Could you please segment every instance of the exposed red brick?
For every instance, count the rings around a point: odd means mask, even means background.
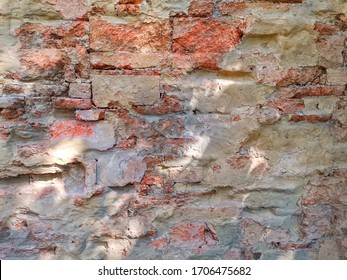
[[[241,119],[240,115],[234,115],[232,118],[233,122],[237,122]]]
[[[169,49],[170,33],[170,25],[168,20],[138,23],[120,24],[112,24],[97,18],[91,20],[90,25],[90,46],[95,51],[128,51],[130,52],[135,51],[148,53],[150,52],[165,51]]]
[[[9,140],[9,139],[11,135],[11,129],[9,127],[2,125],[0,125],[0,140],[4,140],[5,141]]]
[[[304,101],[300,99],[290,99],[282,98],[284,99],[279,99],[275,101],[267,103],[270,108],[272,108],[276,109],[285,114],[291,114],[304,110],[305,107],[304,102]]]
[[[344,230],[345,212],[344,204],[347,198],[346,185],[346,169],[338,169],[331,172],[326,177],[326,175],[319,177],[314,180],[309,182],[305,187],[301,202],[303,209],[303,217],[301,225],[301,232],[305,238],[314,239],[341,234]]]
[[[82,46],[76,46],[75,48],[76,52],[76,56],[75,54],[71,59],[72,60],[76,60],[76,64],[74,64],[74,70],[78,78],[88,79],[89,77],[89,55],[88,50],[86,47]],[[74,81],[74,79],[70,79],[73,81]]]
[[[346,13],[340,13],[335,16],[335,23],[338,28],[342,31],[346,30],[347,28],[347,17]]]
[[[116,13],[119,15],[125,15],[123,16],[130,15],[136,15],[140,13],[140,5],[134,4],[120,4],[116,6]]]
[[[183,111],[182,101],[176,96],[172,96],[164,94],[163,93],[160,100],[157,105],[149,106],[133,106],[134,110],[138,113],[148,115],[162,115],[175,113],[179,113]]]
[[[65,98],[61,97],[63,98],[58,98],[53,101],[53,107],[59,109],[73,109],[87,110],[92,108],[92,105],[91,100],[87,99],[79,99],[69,98]]]
[[[134,135],[133,135],[128,138],[117,143],[116,147],[121,149],[124,150],[132,149],[136,147],[137,141],[137,137]]]
[[[188,12],[189,16],[198,17],[210,17],[213,15],[214,7],[214,0],[193,0],[190,5],[189,10]]]
[[[162,177],[155,174],[151,171],[147,171],[141,182],[142,185],[155,186],[160,187],[164,185],[164,181]]]
[[[65,52],[66,59],[73,63],[65,66],[65,78],[70,77],[68,80],[73,80],[72,76],[76,75],[81,78],[88,78],[88,37],[87,35],[88,23],[84,21],[72,21],[74,22],[62,24],[56,27],[39,24],[27,23],[23,24],[20,28],[16,30],[16,33],[19,38],[21,43],[20,46],[22,50],[35,49],[55,49],[64,50]]]
[[[51,126],[50,130],[50,134],[52,138],[62,138],[75,137],[86,136],[90,136],[94,133],[93,132],[91,125],[79,123],[71,120],[67,120],[63,121],[57,121]]]
[[[321,115],[323,116],[317,115],[293,115],[290,120],[290,121],[295,122],[301,122],[303,121],[311,123],[327,122],[327,121],[331,120],[331,116],[327,115]]]
[[[177,247],[184,249],[201,249],[205,251],[212,247],[216,245],[218,241],[218,238],[213,228],[209,225],[205,223],[199,223],[183,223],[175,225],[171,230],[170,239],[170,246]]]
[[[219,69],[219,64],[224,54],[240,43],[243,32],[241,29],[242,22],[214,19],[202,19],[180,18],[173,21],[173,40],[172,51],[177,54],[190,56],[196,68]]]
[[[137,193],[141,196],[145,196],[151,193],[152,189],[151,186],[147,185],[137,184],[139,185],[135,184]]]
[[[166,237],[161,237],[163,238],[159,238],[154,240],[150,243],[151,246],[156,248],[159,249],[163,249],[167,247],[168,245],[168,241]]]
[[[323,35],[331,35],[338,31],[337,30],[336,26],[335,26],[331,24],[319,22],[316,22],[314,28],[316,31]]]
[[[142,0],[120,0],[119,3],[122,4],[140,4],[144,1]]]
[[[321,66],[314,66],[312,67],[306,67],[294,68],[278,70],[270,68],[266,68],[259,71],[258,76],[259,82],[266,84],[273,84],[284,87],[285,86],[294,85],[307,86],[319,84],[325,84],[327,80],[327,72],[325,68]]]
[[[157,156],[159,157],[153,156],[149,156],[143,159],[146,164],[148,169],[154,168],[157,165],[163,162],[168,161],[174,160],[176,158],[172,155],[168,155],[166,156]]]
[[[222,2],[218,4],[218,7],[219,11],[223,16],[232,15],[244,12],[247,6],[247,3],[243,2]]]
[[[22,85],[12,84],[5,84],[3,88],[3,92],[9,94],[17,94],[24,93],[25,89]]]
[[[21,52],[21,56],[20,60],[22,67],[26,70],[28,74],[23,74],[22,78],[26,80],[29,79],[29,80],[34,79],[38,77],[49,79],[58,79],[63,77],[64,73],[64,66],[66,62],[66,56],[64,52],[60,50],[56,49],[41,49],[39,50],[25,50]]]
[[[83,21],[73,21],[73,22],[61,25],[57,27],[45,26],[41,24],[27,23],[23,24],[20,28],[16,30],[16,34],[20,40],[22,49],[41,48],[54,48],[75,47],[84,43],[86,39],[88,23]]]
[[[89,12],[90,17],[91,16],[100,15],[105,15],[107,11],[107,7],[105,6],[92,6]]]
[[[344,86],[310,86],[308,87],[295,87],[279,88],[278,90],[281,96],[286,97],[290,97],[299,98],[309,96],[340,96],[344,95],[346,90]]]

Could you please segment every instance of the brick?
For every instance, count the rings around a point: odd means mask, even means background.
[[[123,16],[132,15],[136,15],[140,13],[140,5],[136,4],[118,4],[116,7],[116,14],[120,16],[120,15]]]
[[[0,0],[0,240],[0,258],[57,259],[69,256],[81,259],[310,259],[347,258],[346,189],[346,91],[347,41],[344,37],[347,23],[344,0],[323,1],[279,0],[36,0],[16,1]]]
[[[170,246],[178,247],[182,249],[195,250],[203,252],[208,250],[208,249],[217,245],[218,239],[217,235],[214,229],[211,224],[206,223],[193,222],[189,223],[183,223],[177,224],[171,229],[170,234]]]
[[[336,170],[331,172],[328,177],[321,176],[312,181],[305,187],[301,202],[303,209],[303,219],[301,223],[301,231],[304,237],[311,239],[325,238],[329,236],[338,236],[342,230],[343,233],[345,227],[344,216],[345,203],[347,198],[347,194],[345,186],[346,182],[346,169]],[[331,224],[332,218],[334,222]]]
[[[57,121],[51,126],[50,130],[50,134],[52,138],[66,138],[73,137],[90,136],[93,134],[93,130],[91,125],[87,124],[79,123],[71,120],[67,120],[65,121]]]
[[[91,66],[96,69],[141,69],[158,67],[161,63],[161,58],[160,54],[156,53],[143,53],[121,52],[115,53],[91,53],[90,58]]]
[[[247,6],[247,3],[243,1],[241,2],[222,2],[218,3],[218,9],[221,14],[221,15],[226,16],[238,14],[244,12]]]
[[[268,103],[268,105],[271,109],[272,108],[276,109],[285,114],[292,114],[296,112],[302,111],[305,108],[304,101],[299,99],[278,99],[278,100],[271,102]]]
[[[24,107],[25,103],[25,101],[24,97],[20,96],[8,95],[2,95],[4,96],[0,96],[0,109],[14,109],[22,107]]]
[[[319,66],[315,66],[311,67],[304,67],[285,69],[277,70],[279,69],[265,68],[258,72],[258,81],[267,85],[275,85],[283,87],[293,85],[308,86],[310,85],[325,84],[327,80],[327,71],[325,67]]]
[[[120,0],[119,3],[122,4],[140,4],[144,1],[142,0]]]
[[[9,95],[7,96],[0,96],[0,117],[7,119],[14,119],[24,114],[25,110],[24,108],[25,104],[25,102],[24,97],[18,96],[13,96]]]
[[[165,249],[168,245],[168,239],[165,237],[161,237],[163,238],[154,239],[156,240],[151,241],[150,245],[155,248],[160,249]]]
[[[60,49],[66,47],[75,47],[79,45],[84,45],[88,42],[87,38],[88,23],[84,21],[72,21],[74,22],[61,24],[55,27],[51,26],[46,26],[42,24],[32,23],[25,23],[19,27],[16,31],[16,35],[19,39],[21,44],[20,45],[22,49],[47,48],[51,48]]]
[[[142,76],[120,75],[115,76],[107,75],[96,75],[92,77],[93,102],[98,107],[108,107],[112,108],[121,106],[138,105],[152,105],[160,98],[159,89],[159,76]]]
[[[4,125],[0,125],[0,141],[7,141],[9,140],[11,135],[11,131],[12,129]]]
[[[65,0],[56,0],[55,7],[59,13],[64,17],[62,18],[69,20],[82,19],[86,19],[86,15],[88,11],[89,7],[89,1],[87,0],[70,0],[68,5]]]
[[[91,100],[87,99],[82,99],[66,98],[60,97],[62,98],[56,98],[53,102],[53,107],[57,109],[64,109],[73,110],[78,109],[83,110],[87,110],[92,108],[92,105]]]
[[[108,51],[112,52],[117,51],[122,51],[152,53],[160,51],[165,51],[169,49],[170,31],[170,25],[168,20],[139,23],[119,24],[113,24],[101,19],[92,19],[90,25],[90,42],[91,48],[95,51]]]
[[[188,12],[189,16],[196,17],[210,17],[213,15],[214,7],[214,0],[192,0]]]
[[[73,98],[78,98],[87,99],[91,98],[91,86],[90,84],[82,83],[70,83],[68,95]]]
[[[80,121],[96,121],[105,119],[105,111],[103,110],[77,110],[76,113],[75,118]]]
[[[180,18],[175,18],[173,22],[173,41],[172,50],[175,54],[191,56],[196,68],[219,69],[219,63],[221,62],[223,55],[239,44],[243,33],[241,29],[242,24],[241,22],[216,19],[202,19]]]
[[[17,84],[5,84],[3,88],[3,93],[10,94],[20,94],[25,92],[25,87],[23,85]]]
[[[314,30],[315,30],[321,34],[324,35],[331,35],[337,32],[337,27],[334,25],[322,22],[316,22],[314,26]]]
[[[16,29],[16,34],[20,40],[20,47],[24,52],[29,49],[54,49],[65,50],[65,60],[66,65],[64,71],[66,81],[74,81],[76,74],[78,78],[88,78],[88,50],[89,46],[88,33],[88,22],[79,20],[67,23],[59,24],[54,26],[34,23],[26,23],[20,26],[20,28]]]
[[[331,120],[331,116],[327,115],[293,115],[290,119],[290,121],[295,122],[301,122],[305,121],[306,122],[313,123],[326,122]]]
[[[345,86],[310,86],[306,87],[295,87],[279,88],[278,90],[281,96],[289,98],[300,98],[310,96],[340,96],[344,95],[345,90]]]
[[[183,112],[183,108],[182,101],[176,96],[172,96],[165,94],[163,94],[156,104],[149,106],[133,106],[133,109],[138,113],[148,115],[163,115],[168,114],[179,113]]]
[[[63,51],[56,49],[42,49],[38,50],[27,50],[21,51],[20,59],[21,65],[26,72],[20,74],[20,78],[23,80],[31,80],[39,78],[44,78],[50,80],[54,80],[61,79],[64,75],[64,66],[66,62],[66,55]]]

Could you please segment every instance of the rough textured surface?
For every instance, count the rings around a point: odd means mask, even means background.
[[[179,0],[75,0],[71,1],[55,0],[1,0],[0,9],[0,258],[5,259],[347,259],[347,37],[347,2],[343,0]]]

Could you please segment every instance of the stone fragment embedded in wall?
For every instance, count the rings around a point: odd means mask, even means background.
[[[160,98],[159,87],[159,76],[136,76],[124,75],[120,76],[100,75],[94,75],[92,79],[93,101],[96,106],[106,108],[128,107],[131,105],[152,105]]]

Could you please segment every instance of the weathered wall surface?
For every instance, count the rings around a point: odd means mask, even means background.
[[[180,0],[0,0],[0,257],[8,259],[234,259],[347,259],[347,136],[346,95],[347,73],[347,0]]]

